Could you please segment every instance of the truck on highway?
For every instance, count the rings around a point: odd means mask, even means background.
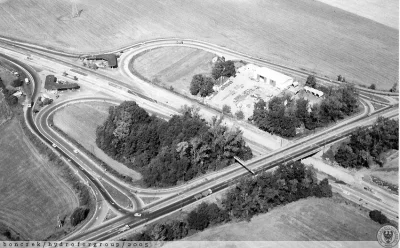
[[[126,225],[122,227],[119,229],[119,232],[124,232],[130,229],[130,226],[128,225]]]
[[[204,191],[200,193],[199,193],[194,196],[195,200],[197,200],[203,197],[205,197],[211,194],[212,194],[212,190],[210,189]]]

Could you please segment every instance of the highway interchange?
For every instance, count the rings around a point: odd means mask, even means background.
[[[49,146],[56,144],[55,151],[67,161],[85,183],[89,185],[96,198],[102,198],[114,210],[120,213],[120,217],[115,218],[101,225],[92,227],[96,213],[88,223],[78,231],[69,236],[68,240],[103,240],[123,238],[134,228],[145,224],[194,202],[193,195],[206,189],[210,188],[215,192],[221,191],[232,185],[235,180],[248,174],[240,165],[236,164],[222,170],[194,180],[185,185],[162,190],[148,189],[142,189],[125,183],[106,172],[99,165],[83,152],[73,153],[76,147],[56,132],[49,124],[49,117],[59,108],[68,104],[81,101],[107,101],[116,105],[122,100],[102,97],[83,97],[56,103],[44,109],[35,116],[32,112],[32,108],[25,108],[25,118],[28,125],[35,134]],[[128,69],[132,56],[145,50],[166,46],[177,46],[177,39],[161,39],[140,43],[118,50],[123,52],[120,62],[120,73],[126,77],[134,80],[117,80],[108,75],[99,71],[93,71],[73,63],[67,58],[75,58],[79,56],[50,50],[44,48],[28,46],[22,43],[2,40],[2,56],[25,69],[35,87],[32,96],[32,102],[36,99],[40,91],[41,81],[34,69],[26,63],[36,63],[31,61],[23,62],[6,54],[20,53],[20,57],[26,57],[27,53],[43,59],[47,59],[68,68],[81,71],[81,75],[77,74],[80,82],[84,79],[90,82],[90,78],[82,75],[87,75],[103,79],[104,83],[100,86],[105,90],[116,91],[128,98],[139,102],[150,111],[158,112],[161,117],[168,118],[171,114],[175,114],[179,106],[173,106],[173,100],[169,106],[161,100],[165,92],[165,99],[171,97],[171,92],[161,89],[162,94],[152,95],[146,93],[154,91],[155,86],[147,84],[134,76]],[[362,100],[366,111],[337,125],[308,137],[303,138],[271,152],[266,155],[259,156],[247,162],[247,166],[257,173],[273,168],[282,163],[305,157],[319,150],[324,146],[335,142],[347,136],[358,127],[371,125],[378,116],[385,116],[391,118],[398,118],[398,104],[392,102],[382,109],[371,114],[370,104]],[[183,39],[184,45],[210,51],[222,55],[244,60],[281,71],[303,76],[307,75],[305,72],[273,64],[267,61],[232,51],[226,48],[203,42]],[[127,209],[119,205],[103,187],[101,180],[108,182],[132,200],[133,209]],[[144,204],[139,196],[157,196],[163,198],[148,205]],[[373,91],[359,87],[359,92],[399,96],[395,93]],[[202,109],[208,110],[210,115],[219,114],[216,110],[202,104]],[[398,213],[388,209],[381,209],[392,218],[396,218]],[[119,228],[129,224],[131,230],[121,234]],[[132,214],[139,211],[143,213],[142,217],[136,217]],[[318,79],[330,83],[337,83],[325,78]],[[119,86],[118,88],[112,87],[109,82]],[[182,102],[191,102],[187,99],[182,99]],[[266,147],[262,143],[259,147]],[[97,205],[96,211],[101,207]]]

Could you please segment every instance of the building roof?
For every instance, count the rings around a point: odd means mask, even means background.
[[[267,78],[276,81],[274,82],[282,83],[288,81],[293,81],[293,78],[284,74],[281,73],[273,70],[266,67],[260,67],[256,65],[252,64],[247,64],[244,66],[239,68],[238,71],[242,73],[245,72],[253,74],[252,76],[256,74]]]
[[[109,66],[112,67],[117,67],[118,63],[117,62],[117,56],[114,54],[99,54],[101,55],[90,56],[86,58],[89,60],[101,60],[99,59],[105,60],[107,61]]]
[[[18,91],[14,93],[14,94],[12,95],[17,97],[22,95],[22,92],[20,91]]]
[[[45,89],[47,90],[51,90],[53,85],[55,84],[56,78],[54,75],[47,75],[45,81]]]
[[[322,96],[324,93],[323,92],[313,88],[306,86],[305,85],[304,90],[305,90],[310,92],[319,96]]]
[[[279,83],[280,82],[285,82],[291,80],[292,82],[293,78],[281,73],[265,67],[259,67],[256,71],[257,74],[263,76],[268,77],[266,78],[271,79]]]
[[[295,94],[297,94],[299,92],[300,88],[298,87],[292,87],[288,88],[289,91]]]
[[[48,75],[46,76],[45,85],[45,89],[48,90],[62,90],[73,89],[77,89],[81,87],[76,83],[58,84],[56,83],[57,79],[54,75]]]

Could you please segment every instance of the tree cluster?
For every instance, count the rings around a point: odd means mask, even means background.
[[[213,89],[214,83],[213,79],[210,77],[204,76],[200,74],[195,74],[197,75],[194,75],[190,84],[190,91],[192,95],[196,95],[200,93],[201,98],[202,97],[205,97],[212,94],[214,91]]]
[[[18,101],[18,98],[15,96],[12,95],[16,92],[15,90],[11,90],[7,89],[3,82],[1,78],[0,79],[0,87],[7,103],[9,106],[13,106],[17,105]]]
[[[346,82],[346,80],[344,76],[338,75],[337,80],[337,81],[342,82]]]
[[[232,189],[227,192],[226,197],[222,203],[225,210],[229,213],[230,217],[242,220],[249,220],[255,215],[266,212],[273,207],[295,201],[299,199],[311,196],[322,197],[332,197],[332,191],[327,179],[318,182],[314,172],[309,168],[305,167],[301,162],[297,161],[287,165],[281,165],[275,172],[266,172],[261,174],[255,178],[248,178],[244,179]]]
[[[220,208],[217,204],[213,203],[210,204],[206,203],[201,203],[198,207],[190,212],[185,220],[174,220],[168,223],[158,223],[154,225],[147,229],[143,232],[135,235],[132,239],[138,241],[171,241],[181,239],[187,236],[190,230],[203,230],[206,228],[229,220],[229,216],[227,212]]]
[[[358,98],[355,87],[349,83],[336,88],[323,88],[326,97],[319,104],[315,104],[311,107],[308,101],[301,98],[293,101],[287,96],[280,97],[276,96],[271,99],[268,104],[262,99],[254,105],[253,117],[253,121],[260,129],[268,132],[286,137],[294,137],[296,134],[296,128],[302,125],[309,130],[313,130],[318,127],[324,126],[331,122],[336,122],[336,121],[352,114],[358,109]]]
[[[279,205],[288,203],[303,198],[311,196],[322,197],[331,197],[332,193],[331,186],[326,178],[318,183],[315,175],[311,169],[306,167],[300,162],[296,162],[288,165],[281,165],[274,173],[264,173],[253,178],[246,178],[239,182],[235,188],[229,190],[222,202],[222,208],[214,203],[202,203],[195,209],[188,213],[186,219],[182,220],[175,220],[169,223],[157,224],[149,227],[143,232],[132,237],[132,240],[143,241],[170,241],[183,238],[194,231],[201,231],[209,227],[233,220],[250,220],[252,216],[266,212],[272,208]]]
[[[399,83],[395,82],[392,87],[389,91],[392,92],[396,92],[397,90],[397,86],[398,84]]]
[[[75,226],[82,222],[87,217],[89,213],[89,208],[77,207],[72,214],[70,218],[71,224],[73,226]]]
[[[11,86],[16,87],[21,87],[23,84],[23,79],[22,81],[19,77],[18,79],[15,79],[11,84]]]
[[[299,127],[301,123],[299,121],[296,116],[295,110],[295,102],[290,100],[290,98],[286,96],[281,97],[276,97],[272,98],[269,102],[268,107],[265,101],[261,99],[255,105],[253,113],[253,122],[262,130],[269,132],[273,134],[277,134],[286,137],[294,137],[296,134],[296,127]]]
[[[306,86],[313,88],[315,88],[317,84],[316,81],[316,79],[314,75],[309,75],[307,78],[305,85]]]
[[[134,102],[123,102],[120,106],[110,108],[108,117],[104,124],[98,127],[96,133],[96,144],[108,155],[134,169],[141,171],[146,185],[163,187],[175,185],[178,183],[190,180],[198,175],[223,168],[233,163],[235,155],[245,160],[252,157],[251,149],[246,144],[242,136],[242,132],[237,129],[230,130],[221,124],[223,120],[215,118],[211,124],[206,123],[195,111],[187,108],[182,116],[175,115],[168,122],[153,116],[149,116],[147,112]]]
[[[377,210],[373,210],[369,212],[369,217],[374,221],[382,225],[390,223],[390,221],[381,211]]]
[[[222,60],[218,60],[214,65],[213,69],[212,70],[212,77],[215,79],[217,79],[221,77],[222,76],[227,77],[236,76],[236,71],[235,66],[233,61],[229,60],[225,61],[223,58]]]
[[[368,167],[373,162],[374,162],[382,166],[385,162],[384,153],[391,149],[398,149],[399,141],[399,121],[386,118],[380,117],[374,125],[370,129],[360,128],[358,129],[352,134],[348,143],[342,143],[336,152],[335,157],[336,162],[343,167],[357,168]]]

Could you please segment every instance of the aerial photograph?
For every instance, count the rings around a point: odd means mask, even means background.
[[[0,0],[0,248],[95,247],[115,248],[146,247],[250,247],[399,247],[399,0]]]

